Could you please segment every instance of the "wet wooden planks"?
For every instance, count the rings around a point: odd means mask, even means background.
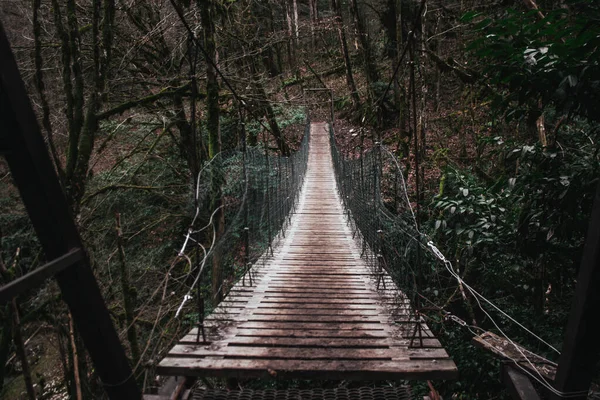
[[[413,340],[415,323],[410,313],[410,305],[388,276],[384,277],[386,290],[377,290],[375,277],[361,258],[346,222],[336,186],[331,158],[327,124],[312,124],[308,168],[300,201],[289,229],[272,256],[265,263],[254,267],[253,286],[249,286],[249,277],[238,283],[206,322],[207,343],[197,343],[198,333],[195,328],[179,342],[158,365],[158,373],[165,375],[194,375],[243,378],[256,377],[350,379],[448,379],[457,377],[456,366],[426,326],[422,323],[423,339]]]

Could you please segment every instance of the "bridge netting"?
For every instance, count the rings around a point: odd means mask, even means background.
[[[196,214],[180,253],[188,254],[195,278],[192,286],[199,290],[198,298],[203,297],[201,276],[204,270],[215,272],[214,264],[219,263],[221,270],[221,292],[224,296],[238,278],[252,280],[251,266],[267,258],[278,240],[284,236],[303,184],[308,157],[310,121],[325,121],[329,124],[332,156],[338,189],[355,239],[374,275],[388,273],[404,296],[417,311],[421,303],[419,291],[424,274],[435,270],[438,261],[427,245],[426,238],[419,231],[408,193],[407,184],[397,157],[384,146],[376,142],[372,148],[360,151],[358,156],[346,156],[335,141],[333,96],[331,91],[322,89],[304,91],[306,120],[303,138],[296,150],[288,157],[278,155],[266,146],[250,147],[218,155],[204,166],[198,177],[196,191],[198,198]],[[224,213],[224,229],[219,234],[217,217],[220,207]],[[198,227],[197,221],[209,221],[205,226]],[[192,288],[185,299],[191,299]],[[200,314],[204,314],[203,305],[199,309]],[[220,202],[213,201],[218,195]]]
[[[213,308],[239,277],[251,280],[250,267],[272,252],[277,242],[285,233],[291,213],[297,203],[306,169],[308,153],[309,130],[310,124],[307,119],[302,139],[297,149],[288,157],[278,155],[266,145],[244,146],[235,150],[219,153],[204,165],[195,180],[195,213],[178,256],[188,259],[190,271],[189,289],[176,314],[181,312],[185,303],[197,292],[199,318],[201,322],[204,311],[203,297],[210,297]],[[217,293],[207,296],[208,286],[207,277],[219,273],[220,286]]]
[[[418,229],[414,211],[407,192],[407,184],[397,157],[385,147],[377,143],[373,148],[364,151],[357,157],[345,156],[336,144],[333,125],[330,125],[331,148],[338,187],[354,236],[362,250],[362,255],[366,260],[374,274],[379,274],[385,271],[391,276],[398,287],[411,301],[412,305],[418,305],[420,301],[418,288],[422,284],[423,268],[434,269],[436,260],[426,251],[426,245]]]

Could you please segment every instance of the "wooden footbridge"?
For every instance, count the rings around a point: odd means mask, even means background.
[[[157,372],[163,375],[228,377],[267,377],[309,379],[377,380],[382,379],[449,379],[457,377],[457,368],[444,349],[425,324],[416,320],[406,297],[397,289],[389,276],[375,275],[361,256],[361,249],[355,244],[336,186],[327,123],[312,123],[311,128],[308,162],[304,186],[289,228],[271,256],[258,263],[230,292],[226,298],[204,323],[206,342],[198,329],[194,329],[178,343],[158,365]],[[377,277],[386,281],[377,288]]]
[[[393,237],[385,244],[386,255],[373,252],[364,244],[382,241],[380,214],[395,219],[383,209],[376,163],[372,163],[374,177],[367,186],[336,186],[346,172],[325,125],[317,123],[311,126],[307,172],[290,224],[280,234],[281,239],[273,254],[265,254],[241,280],[199,329],[194,329],[178,343],[158,365],[159,374],[180,376],[253,377],[358,380],[400,379],[448,379],[457,377],[457,367],[425,324],[412,310],[408,297],[398,289],[383,268],[372,268],[387,257],[394,260],[394,266],[409,263],[408,249],[399,253]],[[0,287],[0,305],[13,302],[15,297],[54,277],[107,395],[112,399],[142,399],[135,376],[112,322],[61,188],[4,30],[0,21],[0,120],[6,128],[0,132],[0,155],[4,156],[45,254],[47,263]],[[480,345],[511,361],[503,364],[503,379],[515,399],[539,400],[539,394],[529,377],[540,383],[538,376],[547,381],[543,388],[554,398],[586,399],[590,391],[599,352],[597,309],[600,305],[598,286],[600,277],[600,185],[596,195],[579,274],[575,301],[566,332],[562,354],[555,371],[535,367],[539,357],[512,343],[512,356],[504,339],[488,333],[476,337]],[[356,388],[276,391],[243,390],[235,392],[204,391],[192,394],[195,400],[232,399],[294,399],[311,400],[334,399],[408,399],[410,395],[400,385]],[[394,279],[404,288],[402,275],[409,276],[412,268],[396,268]],[[359,174],[362,185],[363,173],[370,161],[361,156]],[[364,187],[372,189],[372,200],[354,199],[365,195]],[[357,233],[364,238],[359,249],[354,240]],[[370,226],[366,214],[378,214]],[[296,182],[285,182],[297,194]],[[166,398],[179,398],[177,390]],[[287,211],[277,217],[287,219]],[[161,395],[146,398],[165,398]]]

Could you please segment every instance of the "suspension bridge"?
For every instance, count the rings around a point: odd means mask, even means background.
[[[223,195],[228,227],[218,242],[204,249],[200,236],[205,228],[189,231],[181,255],[189,242],[194,244],[197,276],[177,313],[197,289],[198,325],[179,341],[156,367],[159,374],[192,377],[359,380],[456,379],[457,367],[419,315],[422,269],[440,262],[474,298],[483,312],[480,300],[514,323],[519,323],[465,283],[442,253],[420,232],[407,193],[406,183],[395,156],[377,143],[367,152],[360,143],[360,156],[345,157],[336,146],[330,114],[329,123],[308,123],[300,148],[289,157],[275,156],[266,149],[245,149],[241,155],[220,156],[203,169],[224,183]],[[54,169],[4,31],[0,23],[0,118],[7,128],[0,133],[0,155],[5,157],[48,262],[0,287],[0,306],[54,277],[107,395],[112,399],[142,399],[135,376],[105,304]],[[508,338],[486,333],[476,336],[477,344],[509,362],[502,365],[503,380],[515,399],[540,399],[534,380],[553,398],[585,399],[598,389],[591,383],[598,356],[600,326],[597,322],[600,240],[600,192],[598,188],[579,274],[576,297],[566,332],[563,351],[557,366],[521,347]],[[194,392],[193,399],[409,399],[411,394],[403,386],[353,389],[219,392]],[[230,289],[223,279],[220,289],[228,293],[206,319],[200,280],[204,267],[215,261],[229,265],[240,264],[231,272],[240,278]],[[181,398],[181,383],[173,393],[143,398]],[[543,340],[519,324],[521,328],[548,346]],[[450,317],[468,328],[468,323]],[[198,200],[196,218],[201,212]],[[197,193],[201,192],[199,175]]]
[[[232,289],[210,316],[175,345],[158,365],[157,371],[160,375],[225,377],[229,378],[270,377],[297,379],[321,378],[347,380],[420,379],[451,379],[457,377],[457,368],[444,349],[425,324],[412,310],[410,300],[380,264],[368,262],[370,258],[381,259],[364,239],[357,238],[363,233],[352,228],[356,222],[341,196],[334,167],[332,134],[327,123],[312,123],[303,146],[308,146],[308,157],[300,158],[307,163],[306,168],[295,168],[304,178],[286,225],[279,234],[278,244],[261,258]],[[378,213],[375,207],[370,213]]]

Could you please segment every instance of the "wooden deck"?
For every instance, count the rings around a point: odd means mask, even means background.
[[[414,334],[414,325],[409,317],[409,305],[388,276],[384,277],[386,290],[377,290],[375,278],[363,260],[348,227],[337,191],[331,157],[327,124],[315,123],[311,127],[311,137],[308,168],[300,201],[290,227],[275,250],[274,255],[254,267],[252,287],[247,278],[237,284],[219,307],[206,321],[207,343],[197,343],[197,329],[193,330],[178,343],[158,365],[157,372],[162,375],[231,377],[245,378],[256,377],[374,380],[385,379],[452,379],[457,377],[457,367],[424,324],[423,331],[427,337],[422,341],[410,339]]]

